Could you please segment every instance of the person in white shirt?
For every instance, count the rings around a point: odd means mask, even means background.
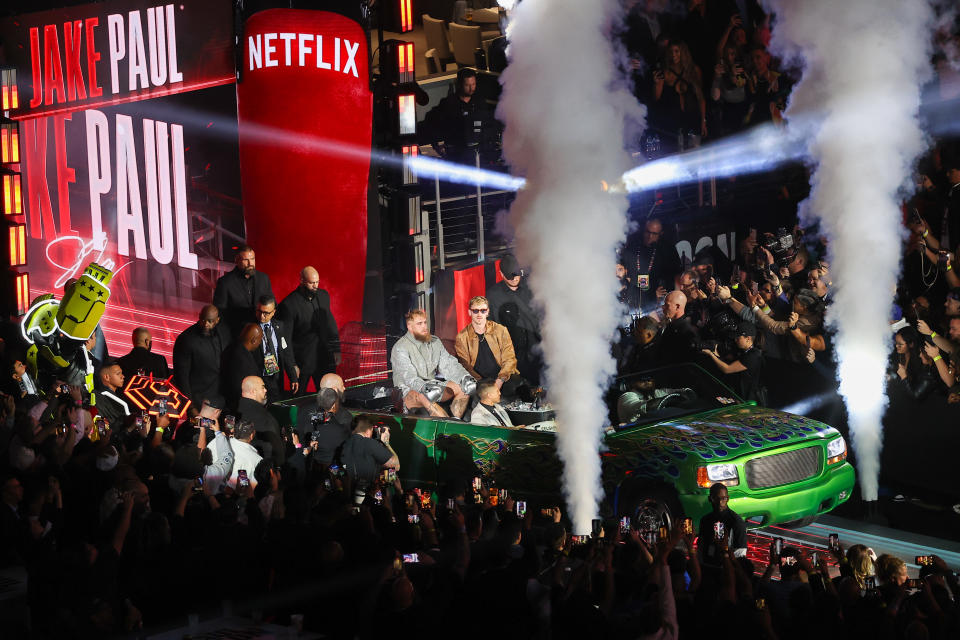
[[[227,485],[236,491],[238,474],[239,470],[245,470],[250,483],[251,488],[255,488],[257,483],[254,473],[257,466],[263,458],[252,443],[256,435],[256,430],[250,422],[241,421],[236,425],[234,437],[229,441],[235,457]]]

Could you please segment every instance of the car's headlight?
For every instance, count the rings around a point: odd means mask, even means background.
[[[708,488],[718,482],[728,486],[735,486],[739,484],[739,479],[736,465],[727,463],[725,464],[714,464],[698,467],[697,479],[699,487]]]
[[[827,442],[827,455],[828,457],[827,464],[834,464],[840,462],[846,458],[847,454],[846,444],[843,437],[840,437]]]

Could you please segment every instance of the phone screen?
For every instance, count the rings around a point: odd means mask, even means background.
[[[403,554],[403,563],[419,563],[418,553],[412,553],[410,554]]]

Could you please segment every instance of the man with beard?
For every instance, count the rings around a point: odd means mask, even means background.
[[[491,286],[486,295],[490,311],[488,318],[506,327],[510,335],[517,361],[517,368],[521,376],[533,386],[539,385],[542,360],[536,352],[537,346],[541,340],[539,318],[533,307],[532,292],[525,280],[526,275],[513,255],[508,254],[502,258],[499,269],[503,280]]]
[[[330,310],[330,297],[327,291],[319,288],[319,272],[310,265],[301,271],[300,285],[281,302],[279,309],[279,317],[286,327],[292,343],[294,359],[299,368],[298,390],[301,395],[307,392],[307,384],[312,377],[316,388],[320,388],[320,380],[325,374],[334,372],[340,361],[340,344],[337,324]]]
[[[221,359],[225,348],[230,341],[230,337],[224,325],[220,323],[220,316],[217,307],[213,305],[206,305],[201,309],[198,322],[185,330],[176,339],[173,351],[174,385],[192,400],[192,408],[202,406],[203,399],[219,397]]]
[[[405,315],[407,331],[395,344],[391,353],[394,386],[400,389],[404,399],[405,410],[424,409],[432,416],[448,417],[447,412],[437,403],[451,400],[451,413],[458,418],[462,417],[469,402],[469,394],[475,389],[476,381],[451,354],[446,351],[439,338],[429,334],[426,312],[422,309],[413,309]]]
[[[212,303],[218,308],[231,335],[236,337],[245,323],[254,316],[256,302],[263,296],[273,296],[272,286],[268,275],[256,270],[255,252],[251,247],[244,245],[239,248],[235,257],[236,268],[218,279]]]

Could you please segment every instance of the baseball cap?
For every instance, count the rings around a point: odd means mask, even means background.
[[[754,338],[756,337],[756,327],[753,323],[749,322],[740,322],[737,328],[737,336],[742,336]]]
[[[511,279],[519,275],[523,276],[523,272],[515,256],[508,254],[501,259],[500,266],[500,271],[504,278]]]

